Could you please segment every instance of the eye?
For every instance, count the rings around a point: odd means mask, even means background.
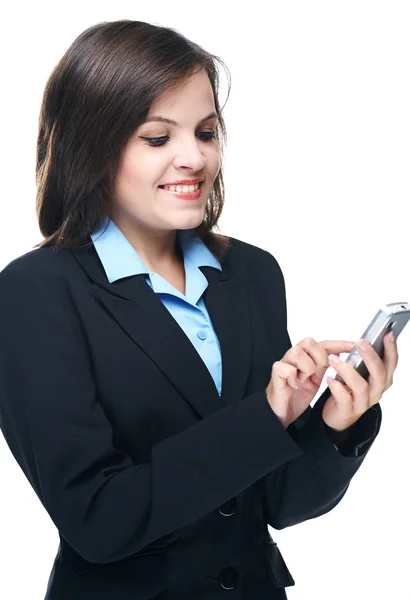
[[[205,137],[200,137],[201,140],[206,142],[216,138],[215,133],[214,131],[210,132],[200,132],[199,131],[198,136],[203,136]]]
[[[138,136],[142,139],[147,141],[148,145],[155,146],[161,146],[165,144],[169,140],[169,136],[153,137]],[[215,133],[216,132],[213,131],[209,132],[198,132],[197,135],[201,141],[208,142],[216,138]]]

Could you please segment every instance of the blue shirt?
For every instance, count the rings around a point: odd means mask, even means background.
[[[199,270],[199,266],[209,266],[222,270],[220,263],[209,250],[200,238],[194,236],[194,230],[177,230],[177,238],[183,254],[186,282],[185,296],[173,286],[158,274],[149,270],[137,252],[114,222],[106,217],[101,227],[90,236],[110,283],[119,279],[143,273],[147,282],[180,326],[199,354],[210,372],[220,397],[222,386],[222,358],[220,344],[212,324],[202,296],[208,285],[207,277]],[[107,231],[100,236],[108,223]]]

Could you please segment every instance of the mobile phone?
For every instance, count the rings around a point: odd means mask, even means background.
[[[386,334],[393,330],[396,340],[410,318],[410,304],[403,302],[397,302],[384,305],[378,311],[362,335],[361,338],[366,340],[375,350],[382,359],[384,352],[384,346],[383,339]],[[364,379],[368,380],[369,372],[363,360],[355,347],[354,347],[344,362],[352,365],[355,369]],[[334,378],[344,383],[346,383],[338,373]]]

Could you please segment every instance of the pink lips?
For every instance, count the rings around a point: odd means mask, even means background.
[[[159,187],[162,187],[166,185],[168,186],[175,185],[194,185],[194,184],[202,182],[204,180],[197,178],[199,179],[185,180],[180,180],[163,184]]]

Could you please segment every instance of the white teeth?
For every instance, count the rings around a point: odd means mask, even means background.
[[[172,185],[168,186],[164,185],[164,189],[174,192],[181,193],[191,193],[195,191],[199,188],[199,183],[192,185],[176,185],[178,186]]]

